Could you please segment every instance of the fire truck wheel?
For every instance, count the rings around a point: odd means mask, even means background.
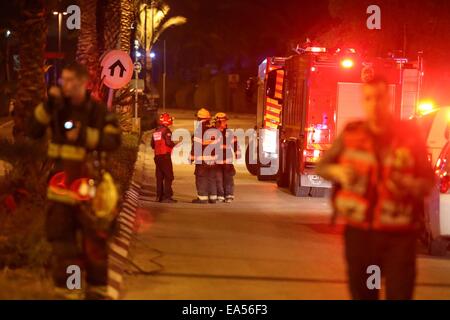
[[[311,188],[309,187],[301,186],[300,175],[297,171],[296,168],[297,161],[297,157],[295,152],[296,150],[295,146],[292,145],[289,149],[290,150],[289,154],[290,154],[289,160],[290,165],[288,166],[289,170],[289,188],[292,194],[297,197],[308,197],[310,194]]]
[[[290,170],[289,169],[289,161],[287,161],[285,166],[283,166],[285,159],[289,159],[288,149],[287,151],[286,148],[281,148],[280,146],[279,170],[278,168],[277,183],[278,187],[284,188],[289,187]]]
[[[246,167],[250,174],[254,175],[254,176],[258,175],[259,171],[259,158],[256,164],[250,164],[250,155],[249,146],[247,146],[245,156]]]

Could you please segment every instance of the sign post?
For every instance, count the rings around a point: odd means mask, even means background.
[[[121,50],[111,50],[102,58],[101,63],[102,70],[101,77],[105,85],[110,88],[108,99],[108,107],[111,109],[113,97],[113,89],[119,89],[127,85],[131,80],[133,74],[136,70],[130,55],[126,52]],[[132,131],[139,132],[139,122],[137,116],[137,100],[136,98],[135,109],[135,117],[133,121]],[[137,94],[137,87],[136,89],[136,96]]]

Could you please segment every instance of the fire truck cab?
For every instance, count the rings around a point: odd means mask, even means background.
[[[363,59],[354,49],[334,50],[318,47],[310,47],[303,50],[298,54],[287,58],[268,58],[260,66],[259,78],[260,82],[257,119],[259,127],[265,129],[259,139],[278,139],[277,148],[271,143],[259,143],[263,148],[259,154],[278,160],[277,184],[281,187],[288,187],[295,196],[323,196],[331,189],[331,184],[314,173],[315,165],[330,146],[333,140],[349,122],[360,119],[364,116],[362,106],[361,87],[365,78],[380,73],[388,80],[391,97],[391,110],[402,118],[408,118],[415,114],[422,74],[421,69],[421,59],[413,63],[404,58],[385,58]]]

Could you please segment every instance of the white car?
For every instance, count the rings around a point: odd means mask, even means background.
[[[435,167],[435,171],[438,179],[438,183],[427,200],[426,199],[425,211],[426,243],[428,247],[430,254],[435,255],[442,256],[446,254],[449,248],[450,242],[450,143],[447,143],[439,156]]]
[[[449,137],[450,111],[450,107],[442,107],[434,111],[421,116],[415,119],[422,129],[424,134],[425,134],[427,147],[429,152],[429,160],[434,167],[442,150],[448,141]]]
[[[442,256],[446,254],[450,243],[450,150],[449,135],[450,113],[450,107],[444,107],[415,119],[422,129],[426,137],[428,152],[428,157],[436,173],[438,182],[431,194],[425,201],[425,230],[424,239],[429,251],[433,255]]]

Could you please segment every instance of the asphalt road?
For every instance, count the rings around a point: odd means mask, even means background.
[[[176,165],[174,169],[176,179],[174,184],[175,198],[180,201],[176,204],[163,204],[147,201],[142,202],[138,211],[139,228],[130,253],[134,266],[130,264],[128,270],[132,273],[125,276],[125,299],[349,299],[348,294],[341,236],[341,228],[330,228],[328,223],[331,212],[326,198],[295,198],[272,182],[260,182],[248,173],[242,165],[237,167],[235,200],[232,204],[197,205],[189,203],[196,195],[193,175],[194,167],[190,165]],[[450,299],[450,259],[431,257],[421,253],[418,260],[418,284],[416,288],[416,299]],[[175,113],[177,127],[192,129],[192,112]],[[230,127],[254,127],[254,118],[250,116],[239,116],[231,118]],[[147,191],[154,195],[154,181],[148,181]]]

